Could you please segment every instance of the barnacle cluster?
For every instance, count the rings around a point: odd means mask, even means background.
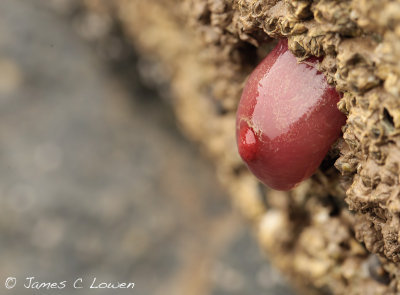
[[[134,0],[108,1],[86,0],[86,4],[98,13],[108,13],[119,20],[137,48],[149,59],[157,60],[162,72],[170,82],[174,107],[181,126],[188,136],[201,145],[209,156],[215,161],[220,179],[231,193],[234,202],[255,225],[262,245],[276,265],[282,269],[302,288],[308,292],[342,294],[398,294],[400,290],[400,187],[399,182],[400,148],[400,2],[388,0],[157,0],[150,1]],[[320,67],[331,84],[344,94],[338,108],[348,116],[342,139],[335,144],[314,177],[288,193],[271,191],[259,184],[244,167],[237,154],[235,143],[235,111],[243,84],[248,74],[273,45],[272,38],[289,38],[289,49],[301,60],[311,55],[323,57]]]

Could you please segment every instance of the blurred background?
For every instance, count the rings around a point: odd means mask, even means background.
[[[0,294],[142,294],[156,295],[203,294],[293,294],[282,277],[266,262],[245,222],[230,206],[228,198],[219,186],[211,163],[202,157],[196,147],[181,136],[175,124],[171,109],[150,86],[144,86],[138,73],[150,65],[136,56],[118,32],[89,42],[91,35],[101,36],[102,24],[88,18],[79,7],[78,1],[64,0],[0,0],[0,261]],[[98,282],[135,282],[133,290],[95,290],[88,288],[96,276]],[[33,290],[24,288],[28,276],[39,282],[68,282],[64,290]],[[8,277],[16,277],[17,283],[13,289],[6,289],[5,283]],[[84,289],[72,289],[73,280],[82,277]]]

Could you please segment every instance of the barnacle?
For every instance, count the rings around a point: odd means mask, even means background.
[[[104,5],[111,5],[114,12],[137,47],[143,54],[158,60],[169,76],[177,117],[187,135],[202,146],[214,160],[221,180],[231,193],[234,202],[258,229],[260,241],[275,264],[291,276],[298,285],[319,291],[337,294],[380,294],[398,294],[400,290],[400,272],[398,264],[400,260],[400,188],[399,184],[400,154],[400,5],[398,1],[382,0],[170,0],[123,0],[119,1],[104,1]],[[338,106],[348,117],[343,130],[343,137],[332,149],[313,178],[288,193],[260,190],[259,184],[243,167],[235,148],[235,112],[245,78],[271,47],[270,38],[288,38],[290,50],[302,61],[313,55],[323,58],[320,69],[326,76],[328,81],[344,94]],[[101,5],[101,0],[86,0],[87,4]]]

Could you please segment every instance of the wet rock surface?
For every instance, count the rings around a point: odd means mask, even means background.
[[[41,282],[72,281],[80,276],[89,284],[94,277],[107,282],[135,282],[134,294],[291,294],[282,279],[264,260],[249,231],[231,209],[227,197],[217,183],[215,172],[199,155],[197,148],[186,141],[177,130],[170,109],[158,99],[156,93],[140,84],[134,70],[129,73],[129,89],[98,55],[99,49],[82,41],[70,21],[48,9],[48,1],[32,0],[1,0],[0,5],[0,174],[0,289],[8,276],[17,277],[17,287],[6,294],[31,294],[31,290],[24,289],[21,284],[26,277],[34,276]],[[110,294],[109,290],[67,289],[56,291],[60,294]],[[72,1],[53,1],[60,8],[71,9]],[[83,30],[89,36],[106,27],[99,25],[96,30]],[[127,294],[126,290],[114,290],[112,294]]]

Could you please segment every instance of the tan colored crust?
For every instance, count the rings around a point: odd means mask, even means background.
[[[385,0],[322,0],[318,1],[298,0],[169,0],[123,0],[111,2],[86,0],[92,8],[106,5],[112,15],[122,22],[127,34],[145,57],[158,61],[165,79],[170,81],[174,107],[183,130],[192,139],[197,142],[215,162],[221,180],[231,193],[234,202],[253,223],[259,235],[261,244],[275,264],[287,273],[302,288],[320,293],[347,294],[399,294],[400,229],[399,142],[400,118],[400,2]],[[273,45],[269,38],[288,37],[290,50],[301,60],[310,55],[325,56],[321,66],[330,83],[345,94],[338,107],[349,117],[342,138],[332,150],[321,170],[314,177],[288,193],[271,191],[261,186],[246,169],[237,155],[235,141],[235,111],[243,84],[248,74]]]

